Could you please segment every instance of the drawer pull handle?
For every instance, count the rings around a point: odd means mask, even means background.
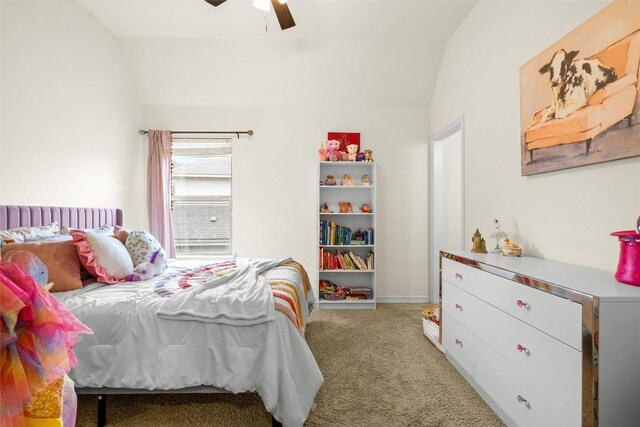
[[[463,276],[459,273],[455,273],[455,277],[458,279],[462,280],[463,278]]]
[[[458,339],[456,339],[455,342],[455,344],[461,346],[459,347],[463,347],[462,341],[461,341]]]
[[[517,347],[517,351],[522,353],[523,352],[527,355],[529,355],[530,354],[529,349],[528,349],[520,344],[518,344]]]
[[[516,302],[517,307],[521,308],[530,309],[530,305],[527,303],[519,299]]]
[[[520,395],[518,395],[517,398],[518,402],[525,405],[528,409],[529,408],[531,407],[529,402],[524,398]]]
[[[460,311],[464,310],[463,309],[461,305],[457,304],[455,304],[455,308]]]

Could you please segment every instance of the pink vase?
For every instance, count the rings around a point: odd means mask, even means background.
[[[618,237],[620,244],[620,255],[617,270],[615,274],[616,281],[635,286],[640,286],[640,234],[632,230],[611,233],[612,236]]]

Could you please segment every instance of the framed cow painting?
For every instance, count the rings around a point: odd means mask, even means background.
[[[522,66],[520,70],[520,79],[522,175],[529,175],[597,163],[640,155],[640,1],[622,0],[614,2]]]

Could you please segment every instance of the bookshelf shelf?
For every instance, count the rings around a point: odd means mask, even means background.
[[[353,186],[330,185],[318,185],[317,217],[318,231],[318,280],[325,280],[331,283],[348,288],[369,288],[368,299],[347,299],[335,301],[325,300],[319,292],[318,282],[315,289],[318,305],[322,309],[362,308],[375,309],[376,303],[376,273],[375,264],[379,261],[377,257],[375,236],[376,228],[376,164],[372,162],[319,162],[317,183],[324,183],[327,175],[333,175],[339,184],[341,178],[347,173],[357,184]],[[355,213],[339,213],[340,202],[350,202]],[[367,203],[372,209],[372,213],[361,213],[357,208]],[[321,206],[326,203],[333,213],[319,212]],[[371,185],[360,185],[365,174],[369,176]],[[361,240],[367,244],[361,245],[349,244],[353,240]]]

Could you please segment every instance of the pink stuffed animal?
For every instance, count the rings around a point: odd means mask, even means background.
[[[326,160],[329,161],[341,161],[345,158],[345,153],[340,150],[340,141],[334,140],[327,141],[327,145]]]

